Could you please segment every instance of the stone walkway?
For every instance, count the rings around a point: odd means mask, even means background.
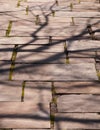
[[[100,0],[30,0],[0,0],[0,130],[27,130],[82,130],[93,130],[100,129]]]

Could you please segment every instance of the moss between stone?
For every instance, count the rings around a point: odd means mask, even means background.
[[[65,63],[68,64],[70,63],[69,60],[68,54],[67,47],[66,43],[64,43],[64,51],[66,55]]]
[[[28,15],[29,10],[29,6],[27,6],[26,9],[26,15]]]
[[[8,27],[6,31],[6,37],[9,37],[11,31],[12,25],[12,21],[9,21]]]
[[[18,45],[14,45],[16,46],[14,47],[11,59],[11,65],[9,75],[9,80],[12,80],[12,77],[13,71],[15,67],[15,62],[17,54],[17,49]]]
[[[100,72],[98,71],[97,70],[97,74],[99,81],[100,79]]]
[[[21,102],[25,101],[24,100],[24,96],[25,90],[26,81],[23,81],[22,86],[22,91],[21,98]]]
[[[18,8],[20,5],[21,0],[18,0],[17,5]]]

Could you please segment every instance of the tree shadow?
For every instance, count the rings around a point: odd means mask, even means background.
[[[22,56],[22,60],[23,59],[30,56],[34,56],[33,53],[34,52],[40,53],[43,51],[45,51],[51,47],[53,48],[56,44],[57,46],[61,45],[67,41],[69,41],[69,43],[68,47],[72,45],[70,44],[73,44],[73,41],[84,40],[91,39],[90,36],[87,36],[88,33],[87,30],[87,25],[91,22],[92,18],[89,18],[87,21],[86,25],[82,31],[77,34],[74,33],[77,29],[77,26],[70,26],[70,28],[72,27],[74,28],[73,34],[73,36],[69,36],[68,38],[66,33],[66,37],[59,39],[60,36],[52,36],[52,43],[49,42],[49,35],[43,38],[42,36],[38,36],[38,32],[40,32],[45,28],[48,26],[49,22],[49,16],[53,15],[52,14],[52,10],[54,10],[55,4],[54,2],[49,9],[48,13],[46,14],[44,10],[43,11],[43,7],[39,6],[37,7],[40,9],[43,19],[44,17],[44,22],[39,23],[39,24],[36,30],[32,33],[31,33],[30,37],[33,39],[29,41],[22,45],[18,45],[17,52],[17,53],[22,52],[31,52],[31,53],[24,56]],[[17,68],[16,66],[16,71],[20,70],[24,68],[24,70],[28,68],[30,68],[34,66],[34,68],[38,66],[43,66],[43,64],[54,64],[52,63],[60,59],[64,55],[66,55],[64,51],[63,49],[63,51],[55,53],[53,53],[53,55],[46,58],[42,59],[39,60],[34,62],[30,62],[26,61],[26,63],[21,61],[19,62],[15,60],[15,66],[16,64],[20,64]],[[61,118],[57,118],[57,125],[58,130],[60,130],[60,126],[59,123],[60,121],[73,122],[79,122],[83,124],[91,124],[94,122],[96,122],[98,125],[100,122],[99,120],[91,119],[83,120],[85,119],[79,119],[75,118],[75,119],[68,117],[63,118],[63,117]],[[32,119],[36,119],[37,121],[42,120],[48,120],[48,118],[38,116],[28,115],[10,115],[2,114],[1,113],[0,118],[4,118],[8,117],[13,119],[15,118]],[[32,49],[32,48],[24,50],[22,49],[24,48],[30,45],[31,45],[35,46],[34,42],[38,40],[42,40],[44,39],[48,39],[47,45],[43,45],[36,47],[38,48]],[[17,18],[19,21],[24,20],[32,23],[33,21],[29,19],[30,20],[26,19],[16,16],[14,16],[12,12],[12,15],[10,11],[6,11],[8,12],[0,12],[0,14],[6,15],[9,17]],[[96,51],[100,49],[100,48],[96,48],[92,49],[91,48],[89,49],[77,50],[73,52],[81,52]],[[49,114],[43,107],[41,103],[39,104],[38,104],[40,111],[42,111],[44,114],[49,115]],[[10,48],[2,48],[1,47],[0,52],[12,52],[12,49]],[[34,6],[30,7],[29,14],[30,12],[35,20],[36,15],[33,10],[34,8]],[[9,67],[7,68],[1,69],[0,72],[3,74],[5,74],[5,72],[9,72]],[[6,63],[11,64],[11,60],[9,61],[5,61],[4,59],[4,61],[0,66],[2,67],[6,66]],[[100,30],[100,29],[96,28],[94,31],[95,33],[98,32],[99,34]],[[95,22],[92,24],[93,26],[98,24],[100,21],[100,20],[96,22]],[[86,56],[89,54],[84,54],[84,58],[87,57],[91,58],[89,57],[91,56]],[[63,32],[64,27],[61,31]],[[78,87],[80,86],[76,86],[74,87]],[[40,98],[41,100],[41,95]],[[22,9],[21,11],[23,11]],[[85,34],[86,36],[84,36]],[[2,82],[1,80],[0,82]],[[20,11],[19,12],[20,14]],[[59,63],[60,65],[60,62]],[[34,82],[34,79],[33,80]],[[42,100],[41,101],[42,103]]]

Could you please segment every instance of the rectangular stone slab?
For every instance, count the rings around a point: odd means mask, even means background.
[[[66,26],[66,22],[59,22],[55,20],[56,21],[49,21],[47,26],[43,28],[41,27],[43,26],[37,27],[37,26],[33,24],[33,25],[28,24],[26,23],[25,25],[24,21],[22,21],[22,25],[17,25],[13,25],[13,27],[11,31],[10,36],[21,36],[25,37],[26,36],[30,36],[36,32],[37,35],[42,36],[47,36],[45,35],[52,36],[59,35],[60,37],[60,34],[64,34],[67,33],[67,35],[71,35],[71,34],[75,35],[76,33],[76,35],[80,34],[83,30],[85,30],[87,23],[86,24],[82,24],[81,26],[81,24],[77,24],[76,20],[73,21],[75,21],[75,25],[76,25],[78,26],[74,26],[71,28],[70,25],[72,25],[72,19],[70,18],[69,22],[67,19],[68,24]],[[68,26],[70,29],[66,29]],[[89,34],[86,32],[85,32],[86,34],[83,35]],[[20,24],[20,21],[17,22]],[[17,26],[17,28],[15,27]]]
[[[22,44],[24,44],[28,45],[29,44],[38,44],[36,45],[41,44],[48,44],[49,40],[49,37],[44,38],[43,36],[43,38],[41,37],[38,41],[36,38],[32,37],[1,37],[0,39],[0,43],[3,44],[21,44],[23,48],[25,45]]]
[[[59,96],[57,100],[58,113],[59,112],[100,112],[100,103],[99,105],[100,100],[100,96],[98,95],[88,95],[84,94],[82,95],[67,95]]]
[[[52,27],[50,27],[46,29],[47,28],[44,28],[37,33],[38,36],[45,36],[43,35],[47,36],[45,35],[52,36],[65,36],[67,33],[67,36],[71,36],[69,37],[77,35],[81,36],[79,35],[84,31],[82,30],[86,30],[85,27],[86,29],[86,25],[83,25],[79,24],[81,25],[78,24],[76,28],[72,27],[69,26],[73,26],[72,21],[73,20],[70,20],[69,25],[66,25],[66,23],[59,23],[59,27],[55,27],[53,23],[52,25],[54,26]],[[84,35],[82,36],[86,35],[87,37],[89,34],[85,31]],[[62,24],[66,26],[63,27],[62,28]],[[65,29],[68,27],[70,27],[70,29]],[[58,24],[57,22],[56,24]]]
[[[71,58],[70,57],[69,62],[73,64],[74,63],[94,63],[95,65],[95,60],[92,58]]]
[[[45,28],[45,27],[41,30],[37,32],[37,36],[47,36],[45,35],[50,36],[54,36],[52,35],[57,36],[63,36],[64,34],[64,37],[66,33],[69,35],[75,34],[73,35],[78,34],[82,32],[82,28],[80,29],[79,27],[79,31],[77,28],[76,32],[72,33],[72,31],[68,30],[65,29],[69,26],[64,25],[66,26],[62,27],[60,26],[63,24],[67,24],[65,23],[59,23],[59,27],[55,27],[54,24],[51,25],[52,27]],[[22,29],[18,30],[12,30],[10,34],[10,36],[21,37],[26,37],[30,36],[35,32],[39,29],[36,29],[32,30],[26,29],[22,30]],[[72,23],[70,22],[69,25],[70,23],[69,27]],[[56,24],[58,24],[57,22]]]
[[[16,80],[31,80],[46,81],[50,80],[51,81],[65,81],[80,80],[78,81],[83,80],[96,80],[98,79],[96,73],[95,67],[94,64],[90,63],[82,63],[78,64],[16,64],[15,67],[13,74],[13,79]]]
[[[25,87],[24,101],[26,102],[27,101],[32,101],[33,102],[34,101],[36,103],[47,103],[47,104],[51,102],[52,98],[51,85],[51,83],[49,82],[26,82]]]
[[[99,41],[91,40],[77,40],[73,41],[66,41],[67,49],[69,51],[86,51],[84,52],[89,51],[96,51],[100,49],[100,46]]]
[[[22,82],[18,81],[0,81],[0,101],[21,101],[22,86]]]
[[[18,45],[18,51],[17,49],[18,54],[20,52],[38,52],[36,53],[41,52],[46,52],[51,53],[49,52],[53,53],[58,52],[56,53],[60,52],[64,52],[64,42],[61,43],[61,40],[59,45],[59,40],[57,41],[52,41],[56,43],[48,45],[25,45],[27,46]]]
[[[0,45],[0,60],[11,60],[12,55],[13,51],[14,45]]]
[[[37,104],[33,102],[0,102],[0,128],[36,128],[34,129],[41,128],[50,128],[50,115],[49,104],[41,104],[43,103]]]
[[[100,27],[98,26],[99,24],[99,18],[82,18],[78,17],[80,18],[74,18],[75,24],[76,25],[86,25],[91,24],[94,31],[94,27],[97,27],[95,26]]]
[[[64,64],[66,60],[66,56],[65,53],[61,52],[62,53],[54,53],[40,52],[21,52],[17,53],[16,63],[17,62],[23,63],[21,62],[26,63],[28,62],[33,63],[60,63],[58,64],[63,63]]]
[[[72,11],[75,12],[79,12],[77,13],[82,12],[89,12],[87,11],[92,12],[98,12],[99,10],[99,4],[97,3],[87,2],[85,3],[81,2],[81,4],[77,3],[75,5],[73,1],[73,7]],[[58,10],[62,11],[66,11],[67,12],[71,11],[70,4],[71,3],[70,0],[68,4],[65,8],[65,5],[60,6],[62,5],[53,7],[53,9],[58,11]],[[85,5],[88,4],[88,6]],[[66,4],[66,3],[65,2],[65,4]],[[90,5],[89,6],[89,4],[90,4]],[[94,6],[93,7],[93,5],[94,5]],[[91,9],[91,10],[90,11],[90,9]]]
[[[56,113],[55,120],[55,129],[53,130],[58,130],[59,128],[59,130],[74,129],[92,129],[90,130],[95,129],[100,129],[100,115],[96,113],[58,113],[57,115]]]
[[[73,13],[74,11],[77,12],[99,12],[99,4],[98,3],[88,2],[81,2],[81,4],[79,4],[73,5]]]
[[[73,81],[71,82],[54,82],[54,85],[56,93],[71,93],[69,94],[74,93],[79,93],[94,94],[100,94],[100,82],[99,81],[97,82],[89,81],[91,82],[84,82],[86,81],[82,82],[76,82],[78,81],[74,82]]]
[[[75,25],[72,27],[74,28],[76,24],[77,26],[78,24],[81,28],[83,26],[80,26],[80,25],[84,25],[91,24],[93,28],[94,27],[98,25],[99,25],[99,18],[94,18],[86,17],[88,18],[82,17],[74,17],[74,19]],[[45,27],[53,25],[52,26],[54,25],[57,26],[59,26],[59,24],[63,23],[62,27],[65,26],[71,27],[69,26],[71,21],[72,21],[71,17],[66,17],[68,18],[64,17],[62,18],[58,17],[53,17],[51,14],[49,17],[49,24]],[[55,11],[55,16],[56,16],[56,12]],[[66,11],[65,9],[64,11]]]
[[[96,54],[96,53],[95,49],[94,51],[89,50],[91,51],[87,50],[81,50],[83,51],[79,50],[75,50],[77,51],[69,51],[68,53],[68,57],[71,58],[95,58]],[[98,48],[98,50],[99,50],[99,49]]]
[[[79,12],[81,13],[75,12],[57,12],[56,15],[56,17],[63,17],[61,18],[66,17],[93,17],[97,18],[98,17],[99,18],[100,17],[100,13],[98,12],[86,12],[88,13],[84,12]]]

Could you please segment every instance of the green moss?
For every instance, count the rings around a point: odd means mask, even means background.
[[[64,52],[67,48],[66,42],[65,41],[64,46]]]
[[[53,9],[52,11],[52,15],[54,18],[55,14],[55,11]]]
[[[6,30],[6,37],[9,37],[9,32],[10,31]]]
[[[67,64],[71,63],[69,62],[69,58],[66,58],[66,64]]]
[[[52,95],[55,95],[56,93],[54,85],[54,82],[51,82],[52,86],[51,87]]]
[[[55,105],[56,107],[57,103],[57,99],[56,92],[54,85],[54,82],[52,82],[52,91],[51,89],[52,93],[52,103],[56,104]]]
[[[9,80],[12,80],[13,71],[15,67],[15,62],[17,54],[17,49],[18,45],[14,45],[16,46],[14,47],[11,59],[12,64],[11,62],[11,65],[9,75]]]
[[[22,90],[21,101],[23,102],[24,101],[24,97],[25,89],[26,82],[25,80],[22,84]]]
[[[0,130],[12,130],[12,128],[0,128]]]
[[[50,120],[51,128],[55,128],[54,127],[55,115],[54,114],[50,114]]]
[[[75,17],[71,17],[72,23],[72,25],[75,25],[74,18]]]
[[[29,10],[29,6],[27,6],[26,9],[26,15],[28,15]]]
[[[9,35],[11,31],[12,25],[12,21],[9,21],[8,27],[6,31],[6,37],[9,37]]]
[[[79,4],[81,3],[81,0],[78,0]]]
[[[97,74],[99,81],[100,79],[100,72],[98,71],[97,70]]]
[[[12,80],[12,76],[15,65],[16,64],[12,63],[11,64],[9,75],[9,80]]]
[[[73,3],[70,3],[70,8],[72,12],[73,9]]]
[[[66,54],[66,56],[65,63],[67,64],[71,63],[69,61],[68,52],[67,54],[68,50],[67,52],[67,46],[65,42],[64,44],[64,50]]]
[[[39,15],[36,15],[36,17],[35,24],[38,25],[39,25],[40,21],[39,19]]]
[[[18,0],[17,5],[18,8],[20,5],[21,0]]]

